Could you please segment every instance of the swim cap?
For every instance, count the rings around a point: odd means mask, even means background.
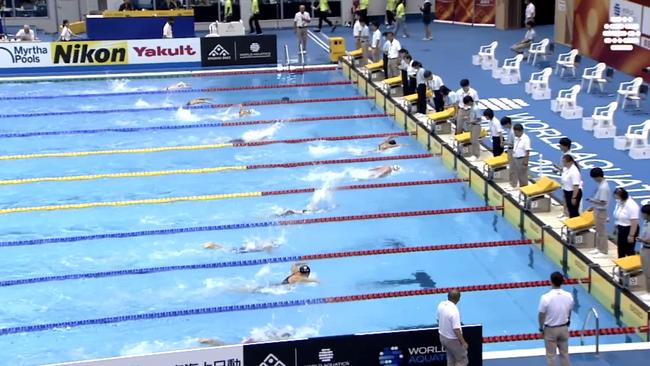
[[[396,145],[398,143],[393,139],[392,139],[388,141],[388,144],[392,145]]]
[[[299,268],[299,272],[302,274],[309,274],[310,272],[310,268],[307,264],[303,265]]]
[[[400,166],[398,165],[392,165],[391,167],[393,171],[397,171],[400,170]]]

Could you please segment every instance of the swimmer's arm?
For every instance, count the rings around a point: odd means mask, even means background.
[[[227,344],[223,342],[218,340],[206,338],[201,338],[197,340],[199,343],[211,346],[223,346]]]
[[[300,279],[296,282],[313,283],[319,283],[321,282],[317,279],[313,278],[298,278]]]

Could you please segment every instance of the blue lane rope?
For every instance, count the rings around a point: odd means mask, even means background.
[[[38,112],[30,113],[4,114],[0,115],[0,118],[13,118],[32,117],[55,116],[91,114],[125,113],[127,112],[131,113],[138,112],[163,111],[172,111],[180,108],[187,109],[210,109],[214,108],[213,105],[204,105],[182,106],[178,106],[143,108],[123,108],[117,109],[95,110],[64,111],[56,112]]]
[[[47,282],[89,278],[99,278],[140,274],[148,274],[173,271],[186,270],[209,269],[250,266],[278,263],[295,262],[302,260],[301,256],[296,255],[290,256],[267,258],[242,260],[186,265],[179,265],[155,267],[120,270],[98,272],[48,276],[0,281],[0,287],[4,287]]]
[[[26,99],[30,100],[41,99],[75,98],[92,97],[122,96],[143,95],[153,95],[157,94],[180,93],[206,92],[205,88],[188,88],[190,89],[167,90],[163,89],[157,90],[133,91],[127,92],[101,93],[75,94],[49,95],[37,95],[15,96],[6,96],[0,97],[0,101],[7,100],[22,100]]]
[[[220,122],[216,123],[189,124],[181,125],[168,125],[144,127],[107,128],[101,129],[61,130],[63,131],[46,131],[26,132],[8,133],[0,134],[0,138],[32,137],[37,136],[52,136],[63,135],[86,134],[94,134],[108,132],[133,132],[144,131],[167,130],[173,130],[199,128],[220,127],[224,124]],[[282,119],[277,119],[276,122],[282,122]]]

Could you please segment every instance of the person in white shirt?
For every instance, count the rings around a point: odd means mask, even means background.
[[[582,189],[583,183],[580,171],[572,155],[568,154],[565,154],[562,159],[564,165],[561,176],[561,183],[564,194],[564,209],[569,218],[577,217],[580,216],[580,204],[582,197]]]
[[[412,57],[406,50],[400,50],[399,54],[400,56],[400,64],[399,68],[400,70],[402,83],[403,95],[409,95],[415,92],[411,87],[410,73],[416,74],[412,66],[413,62]]]
[[[440,92],[443,98],[444,104],[444,108],[457,107],[459,102],[459,98],[457,92],[453,91],[452,91],[447,87],[444,85],[440,88]]]
[[[470,87],[470,83],[468,79],[462,79],[460,82],[460,88],[457,92],[459,99],[458,105],[459,109],[456,118],[456,134],[462,133],[466,131],[466,125],[469,121],[469,114],[470,108],[464,104],[463,100],[465,96],[471,96],[474,103],[478,103],[479,99],[478,93],[474,89]]]
[[[35,32],[31,29],[29,25],[24,25],[23,28],[18,31],[15,36],[16,41],[20,41],[29,42],[38,41],[38,39],[36,36]]]
[[[533,28],[535,24],[531,21],[526,22],[526,28],[527,30],[523,39],[511,46],[511,50],[517,53],[522,53],[530,48],[531,43],[533,43],[536,36],[536,32]]]
[[[173,29],[174,19],[169,17],[163,28],[163,38],[166,39],[172,39],[173,37]]]
[[[616,224],[615,234],[617,237],[618,258],[635,255],[635,244],[639,229],[639,205],[630,197],[628,192],[623,188],[618,188],[614,190],[614,195],[617,202],[614,212],[615,226]]]
[[[535,6],[532,2],[532,0],[526,0],[525,17],[525,22],[527,23],[531,21],[534,22],[536,14],[536,11]]]
[[[442,79],[439,75],[432,74],[431,78],[428,82],[428,88],[433,91],[433,104],[435,112],[439,112],[444,110],[444,99],[440,89],[445,85]]]
[[[362,27],[359,21],[360,20],[360,16],[358,12],[356,13],[355,14],[355,19],[353,27],[353,37],[355,40],[355,49],[357,49],[361,48],[361,41],[360,39]]]
[[[440,341],[442,346],[446,348],[447,361],[447,365],[460,366],[465,366],[469,363],[467,353],[468,345],[463,336],[460,318],[460,314],[457,305],[460,300],[461,295],[458,290],[451,290],[448,294],[446,301],[442,301],[438,306],[437,311],[437,315]]]
[[[602,169],[598,167],[590,170],[590,177],[594,180],[597,185],[597,189],[593,197],[588,199],[592,206],[589,209],[593,211],[595,220],[596,242],[596,248],[588,253],[597,258],[600,257],[606,257],[608,250],[608,235],[607,231],[608,211],[608,205],[611,195],[609,184],[604,177],[604,173]]]
[[[558,272],[553,272],[550,277],[552,289],[541,297],[538,309],[538,313],[539,331],[543,334],[546,351],[547,365],[555,365],[556,352],[559,351],[561,366],[570,366],[568,350],[569,329],[571,314],[575,304],[573,297],[570,293],[560,288],[564,283],[564,278],[562,274]]]
[[[387,49],[388,69],[388,78],[394,77],[399,75],[399,65],[400,63],[399,52],[401,49],[401,45],[399,41],[395,39],[393,32],[387,32],[386,35],[387,39],[385,48]]]
[[[494,157],[499,156],[504,153],[503,144],[503,129],[500,121],[494,116],[494,112],[488,107],[483,113],[484,119],[489,122],[489,128],[490,134],[492,141],[492,151]]]
[[[59,41],[70,41],[72,38],[77,36],[70,30],[69,25],[69,21],[67,20],[63,20],[62,25]]]
[[[558,142],[558,146],[562,154],[559,164],[553,166],[556,172],[556,173],[561,174],[564,165],[562,160],[564,156],[564,155],[571,154],[572,140],[566,137],[562,137]]]
[[[641,299],[645,301],[650,301],[650,205],[646,204],[641,209],[643,216],[644,220],[644,224],[642,234],[639,238],[641,245],[641,260],[643,273],[645,277],[646,293],[647,294],[641,295]]]
[[[528,166],[531,147],[531,142],[529,137],[524,132],[524,127],[518,123],[512,127],[512,132],[513,136],[512,141],[512,145],[509,174],[511,190],[517,190],[517,187],[523,187],[528,185]]]
[[[304,5],[300,5],[299,10],[294,17],[294,29],[298,39],[298,49],[299,53],[306,53],[307,49],[307,28],[311,19],[309,13],[307,13]]]
[[[380,46],[382,35],[380,29],[380,24],[376,21],[372,23],[372,38],[371,42],[372,54],[372,60],[377,63],[381,58],[381,44]]]
[[[368,62],[368,53],[370,38],[370,30],[364,19],[360,19],[361,29],[360,38],[362,53],[362,58],[359,66],[365,66]]]
[[[480,158],[480,145],[481,123],[480,112],[477,103],[474,102],[471,96],[467,95],[462,100],[464,105],[469,108],[469,116],[466,122],[470,133],[470,154],[472,155],[467,158],[468,161],[474,161]]]
[[[418,86],[416,75],[418,70],[416,70],[416,69],[413,65],[415,61],[411,58],[410,62],[408,62],[405,68],[406,68],[408,83],[408,87],[409,91],[408,94],[416,93],[417,91],[417,84]]]

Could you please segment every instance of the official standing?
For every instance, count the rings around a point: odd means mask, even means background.
[[[635,244],[639,229],[639,205],[630,197],[628,192],[623,188],[618,188],[613,192],[617,202],[614,212],[616,230],[618,253],[618,258],[635,255]]]
[[[225,1],[224,10],[224,18],[225,22],[231,22],[233,19],[233,5],[232,0],[227,0]]]
[[[372,58],[373,62],[378,62],[381,58],[381,41],[382,35],[380,29],[380,24],[376,21],[372,23],[372,39],[371,43],[372,51]]]
[[[462,133],[466,131],[466,124],[469,117],[470,109],[463,102],[465,96],[471,96],[474,103],[478,103],[479,99],[478,93],[471,87],[468,79],[462,79],[460,82],[460,87],[457,92],[459,99],[459,109],[456,118],[456,134]]]
[[[559,350],[561,366],[570,366],[568,350],[569,329],[571,314],[574,307],[574,300],[571,294],[561,288],[564,283],[564,277],[560,272],[555,272],[550,275],[552,289],[541,297],[538,310],[539,330],[543,335],[546,350],[547,366],[555,366],[556,350]]]
[[[511,190],[516,190],[520,187],[528,186],[528,166],[531,147],[531,142],[529,137],[525,134],[523,126],[517,122],[512,128],[512,132],[514,136],[512,140],[512,147],[511,160],[509,175]]]
[[[360,19],[361,30],[360,37],[360,41],[362,52],[362,57],[361,61],[360,66],[364,66],[368,63],[369,53],[368,54],[369,46],[369,42],[370,32],[369,28],[364,19]]]
[[[439,304],[437,310],[437,314],[439,330],[439,334],[441,345],[446,349],[447,361],[447,366],[468,366],[468,358],[467,353],[468,345],[463,336],[460,318],[460,314],[457,305],[460,300],[461,293],[457,290],[451,290],[448,294],[448,299]]]
[[[643,273],[645,277],[646,294],[641,295],[641,299],[646,302],[650,301],[650,205],[646,204],[641,209],[642,215],[643,213],[644,223],[642,235],[638,238],[641,244],[641,261]]]
[[[298,51],[303,54],[307,52],[307,28],[311,19],[309,13],[307,13],[304,5],[300,5],[299,10],[294,17],[294,29],[298,39]]]
[[[606,257],[608,253],[608,235],[607,231],[608,211],[609,201],[611,196],[611,192],[608,181],[604,177],[604,173],[602,169],[597,167],[590,170],[590,175],[597,185],[597,189],[592,198],[589,199],[594,215],[595,220],[596,242],[596,248],[588,253],[591,254],[598,258]]]
[[[249,27],[250,31],[248,31],[252,34],[254,32],[259,35],[259,34],[263,34],[259,23],[260,11],[259,4],[259,0],[251,0],[251,16],[249,19]]]
[[[426,93],[428,81],[431,79],[432,75],[431,71],[427,70],[426,71],[419,61],[415,61],[413,65],[416,70],[416,77],[417,105],[417,112],[422,114],[426,114],[427,110],[427,100]]]
[[[324,22],[330,26],[331,27],[331,31],[334,32],[336,28],[336,25],[332,25],[334,24],[326,17],[331,13],[328,0],[319,0],[319,18],[318,27],[316,31],[316,32],[320,32],[322,28],[322,23]]]
[[[432,77],[429,83],[429,87],[433,92],[433,103],[435,111],[439,112],[444,110],[444,104],[445,106],[443,94],[441,93],[441,89],[444,85],[442,78],[438,75],[432,73]]]
[[[572,218],[580,216],[579,208],[582,197],[582,189],[583,183],[580,171],[572,155],[568,154],[565,154],[562,159],[564,165],[561,176],[561,183],[564,194],[564,208],[569,218]]]
[[[409,71],[412,69],[412,62],[413,64],[412,56],[405,50],[400,50],[400,65],[399,67],[401,76],[403,92],[404,96],[411,94],[415,92],[411,87],[411,83]]]
[[[163,28],[163,38],[166,39],[172,39],[173,37],[173,29],[174,19],[169,17]]]
[[[469,109],[468,125],[470,132],[470,152],[471,156],[467,157],[469,161],[474,161],[480,159],[480,136],[482,128],[481,127],[481,121],[479,115],[479,110],[477,104],[470,95],[463,97],[463,102]]]
[[[399,52],[401,48],[401,45],[399,41],[395,39],[393,32],[387,32],[386,35],[387,39],[386,44],[388,65],[388,78],[394,77],[399,75],[399,67],[400,61],[399,56]]]
[[[483,112],[483,116],[489,123],[490,133],[492,141],[492,151],[494,157],[499,156],[504,153],[503,144],[503,129],[500,121],[494,116],[494,112],[489,107]]]

